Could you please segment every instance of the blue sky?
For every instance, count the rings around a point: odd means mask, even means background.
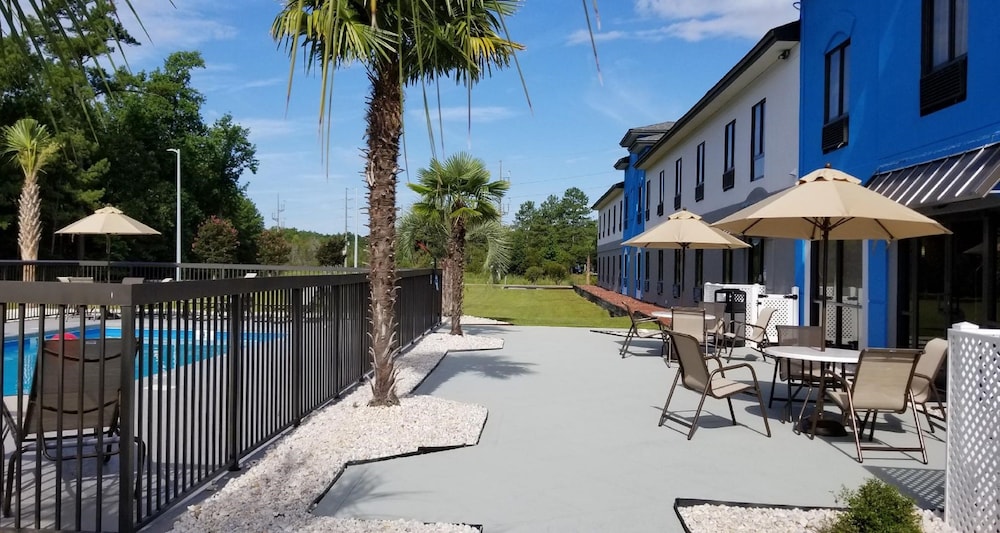
[[[573,186],[582,189],[593,202],[623,175],[612,166],[626,152],[617,144],[629,128],[678,119],[771,28],[799,18],[791,0],[598,0],[600,27],[597,33],[600,76],[591,50],[582,2],[571,0],[528,0],[508,22],[512,38],[527,47],[518,57],[531,105],[527,103],[521,81],[515,69],[504,70],[474,87],[470,104],[465,88],[448,81],[428,88],[433,120],[437,124],[436,99],[440,89],[444,132],[435,136],[438,157],[465,150],[484,160],[494,177],[510,177],[508,221],[524,201],[540,202]],[[269,28],[280,6],[276,0],[237,0],[230,2],[132,0],[150,37],[124,14],[122,19],[144,46],[126,51],[133,70],[149,70],[161,66],[164,57],[177,50],[200,50],[207,67],[193,76],[193,86],[207,96],[202,115],[209,124],[226,112],[249,131],[261,164],[258,172],[242,178],[269,228],[279,215],[282,226],[327,233],[349,230],[367,234],[362,160],[365,102],[369,89],[364,69],[356,66],[338,71],[334,76],[333,131],[329,152],[319,136],[319,80],[297,66],[290,100],[286,107],[289,57],[269,36]],[[408,88],[405,115],[405,155],[398,193],[398,204],[403,210],[416,199],[405,185],[432,158],[420,88]],[[587,1],[592,23],[596,26],[591,0]],[[355,188],[361,216],[355,211]],[[466,123],[471,108],[471,132]]]

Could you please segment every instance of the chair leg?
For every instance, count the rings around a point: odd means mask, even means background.
[[[6,479],[6,489],[3,498],[3,506],[2,510],[4,518],[9,518],[12,514],[11,504],[15,471],[15,464],[22,451],[23,450],[17,449],[12,455],[9,461]]]
[[[659,420],[658,426],[662,426],[665,420],[668,416],[668,407],[672,398],[672,396],[675,390],[680,377],[680,371],[678,370],[670,390],[668,394],[668,397],[661,413],[661,416]]]
[[[818,420],[822,413],[825,394],[825,388],[826,384],[825,380],[821,380],[816,403],[816,409],[812,416],[811,427],[808,437],[814,439]],[[806,401],[804,401],[802,409],[800,413],[800,420],[803,415],[808,402],[808,392],[807,394]]]
[[[928,464],[925,443],[923,436],[923,432],[919,422],[919,418],[916,412],[916,406],[913,398],[912,391],[909,392],[910,407],[913,412],[914,420],[922,457],[923,464]]]
[[[731,398],[727,396],[726,398],[730,413],[733,424],[733,425],[737,425],[736,418],[735,420],[735,415]]]
[[[775,367],[772,379],[772,384],[769,396],[768,408],[771,408],[773,404],[776,381],[778,374],[778,367],[776,364]]]
[[[693,420],[691,424],[691,428],[687,437],[687,440],[691,440],[698,426],[697,425],[704,402],[708,394],[708,388],[711,385],[708,385],[702,395]]]
[[[758,385],[755,389],[761,409],[766,431],[768,437],[771,437],[771,432],[769,426],[768,418],[768,414],[764,407],[764,405],[761,392]]]

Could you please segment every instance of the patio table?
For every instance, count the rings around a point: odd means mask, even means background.
[[[818,363],[825,367],[829,366],[853,364],[858,363],[860,356],[860,350],[856,350],[840,348],[829,348],[821,349],[817,347],[799,346],[787,346],[775,345],[764,348],[764,354],[777,358],[795,359],[807,363]],[[843,425],[839,421],[824,419],[817,421],[816,434],[828,436],[843,436],[847,434]],[[812,416],[818,416],[815,412],[807,419],[803,420],[803,414],[813,389],[812,383],[810,383],[806,393],[799,419],[793,427],[798,431],[802,431],[811,421]]]
[[[672,310],[663,310],[661,311],[655,311],[651,313],[651,316],[658,318],[672,319]],[[716,319],[715,315],[707,313],[704,316],[706,323],[714,323]]]

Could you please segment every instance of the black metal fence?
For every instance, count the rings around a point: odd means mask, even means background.
[[[181,281],[238,278],[249,276],[267,277],[295,275],[365,273],[366,269],[339,267],[269,265],[242,264],[162,263],[114,261],[62,261],[42,260],[36,261],[0,260],[0,280],[13,281],[24,281],[25,266],[34,272],[34,279],[29,281],[57,281],[61,278],[89,279],[98,282],[118,283],[127,278],[149,281]]]
[[[4,463],[0,468],[4,506],[0,527],[133,531],[227,470],[239,469],[242,458],[301,421],[303,416],[354,387],[369,373],[368,347],[369,289],[364,274],[341,275],[268,277],[170,283],[115,284],[31,283],[0,281],[0,312],[18,319],[5,321],[4,364],[0,372],[4,387],[3,426]],[[400,344],[406,346],[441,321],[439,277],[431,270],[401,272],[397,314]],[[24,318],[32,304],[41,309],[37,319]]]

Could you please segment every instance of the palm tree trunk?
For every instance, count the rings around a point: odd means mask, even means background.
[[[40,188],[36,176],[26,176],[19,200],[19,226],[18,241],[22,261],[34,261],[38,259],[38,249],[41,236],[40,207]],[[22,281],[35,281],[35,265],[24,265]]]
[[[451,316],[452,288],[451,281],[453,277],[453,269],[451,261],[447,256],[441,261],[442,271],[442,313],[450,317]]]
[[[454,221],[454,225],[450,236],[448,248],[449,261],[452,267],[452,275],[449,284],[451,296],[451,305],[450,310],[452,327],[450,333],[454,335],[463,335],[461,324],[463,301],[464,271],[464,249],[466,229],[464,221],[459,218]]]
[[[383,59],[369,77],[372,84],[372,92],[369,102],[366,133],[367,145],[366,179],[369,189],[369,234],[371,341],[370,355],[372,359],[374,374],[371,405],[384,406],[399,404],[395,389],[394,357],[399,350],[395,314],[396,290],[396,268],[394,254],[395,237],[397,160],[402,126],[402,89],[397,60]]]

